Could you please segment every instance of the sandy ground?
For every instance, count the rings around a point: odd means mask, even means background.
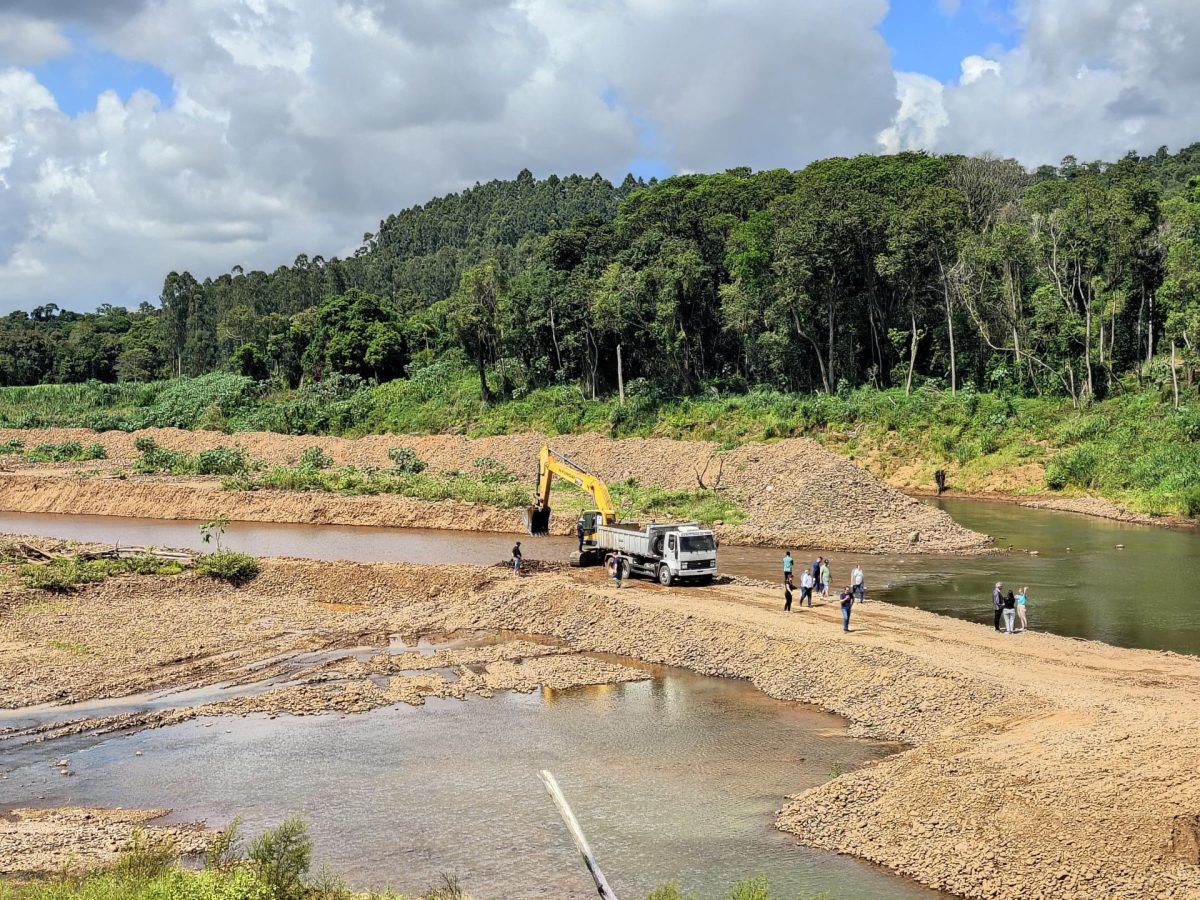
[[[65,869],[88,868],[114,862],[122,849],[128,845],[135,831],[140,829],[150,841],[171,840],[180,853],[200,853],[207,847],[207,835],[203,828],[192,826],[158,826],[151,824],[154,819],[166,814],[167,810],[149,810],[131,811],[79,808],[45,810],[21,808],[0,815],[0,876],[21,876],[61,872]]]
[[[988,898],[1200,897],[1200,780],[1194,758],[1200,735],[1200,660],[1168,653],[1129,650],[1042,634],[998,635],[989,628],[879,602],[855,606],[852,633],[844,634],[835,605],[783,615],[775,590],[738,585],[668,589],[640,581],[618,592],[594,570],[518,577],[499,569],[267,560],[260,578],[239,590],[186,575],[171,579],[122,577],[56,600],[10,585],[0,596],[0,706],[118,694],[149,687],[219,679],[240,665],[299,650],[357,646],[386,635],[506,630],[550,637],[571,650],[610,653],[720,676],[747,678],[772,697],[814,703],[847,717],[856,735],[904,742],[911,748],[792,799],[781,812],[778,825],[811,844],[861,856],[951,893]],[[366,673],[386,678],[415,660],[372,660],[362,664]],[[556,658],[570,676],[578,657],[523,648],[524,663]],[[528,683],[552,676],[531,670]]]
[[[699,480],[728,496],[745,511],[744,522],[719,528],[723,539],[736,543],[802,546],[839,551],[963,552],[986,547],[988,538],[957,525],[948,515],[889,487],[852,462],[805,438],[749,445],[722,453],[710,442],[651,439],[614,440],[596,435],[548,437],[536,434],[489,437],[375,435],[354,440],[259,433],[190,432],[172,429],[96,433],[80,429],[0,430],[0,441],[21,440],[27,447],[70,440],[104,445],[110,459],[91,463],[29,465],[16,455],[0,461],[15,471],[0,475],[0,509],[28,512],[61,512],[176,518],[207,518],[220,511],[237,520],[515,531],[521,529],[518,511],[457,503],[428,503],[400,497],[343,497],[332,494],[221,492],[218,480],[129,477],[126,481],[95,476],[127,471],[138,455],[133,443],[146,436],[165,448],[193,451],[237,444],[253,458],[279,464],[295,463],[306,448],[318,446],[338,464],[389,467],[388,449],[402,446],[412,448],[432,471],[471,471],[475,459],[492,458],[533,489],[538,451],[546,442],[611,483],[629,478],[670,489],[696,489]],[[559,534],[572,528],[575,508],[553,520]]]

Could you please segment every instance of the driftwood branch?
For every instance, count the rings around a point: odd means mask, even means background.
[[[703,469],[693,468],[699,487],[703,490],[718,491],[723,476],[724,456],[719,457],[715,454],[705,462]],[[705,483],[705,479],[715,458],[718,460],[718,469],[714,480],[711,487]]]
[[[595,859],[594,855],[578,822],[573,813],[554,776],[548,770],[542,770],[539,775],[552,799],[577,848],[580,853],[589,872],[592,877],[601,900],[617,900],[616,895],[608,884]]]

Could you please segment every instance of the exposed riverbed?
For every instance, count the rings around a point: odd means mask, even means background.
[[[1124,646],[1200,653],[1200,596],[1189,587],[1200,582],[1200,535],[1193,531],[1177,531],[984,501],[944,500],[937,503],[963,526],[995,536],[998,547],[1014,549],[1003,555],[979,556],[825,553],[831,558],[834,584],[844,584],[853,565],[863,565],[871,597],[983,623],[991,621],[990,592],[997,579],[1008,588],[1030,587],[1030,628]],[[516,536],[473,532],[252,523],[234,523],[225,538],[226,545],[264,556],[290,556],[329,560],[417,562],[428,564],[486,564],[506,558]],[[0,531],[98,542],[203,548],[196,522],[43,514],[0,513]],[[719,559],[722,573],[773,581],[779,578],[782,549],[722,546]],[[574,545],[568,537],[523,538],[527,557],[564,561]],[[812,556],[794,548],[798,569],[812,561]]]

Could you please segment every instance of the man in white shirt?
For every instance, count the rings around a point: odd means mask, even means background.
[[[864,574],[861,566],[856,565],[852,572],[852,593],[857,595],[859,602],[865,602],[865,595]]]
[[[812,597],[814,585],[814,580],[810,571],[806,570],[801,574],[801,591],[800,606],[803,606],[806,597],[809,605],[807,606],[812,607]]]

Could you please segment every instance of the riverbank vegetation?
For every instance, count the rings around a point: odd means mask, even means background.
[[[294,816],[245,843],[240,832],[240,818],[214,835],[200,868],[182,865],[177,847],[169,836],[153,837],[137,828],[113,865],[96,871],[66,870],[54,878],[21,882],[0,880],[0,900],[472,900],[455,877],[442,875],[441,883],[412,898],[389,890],[352,891],[341,877],[325,865],[312,872],[313,846],[305,821]],[[773,900],[767,880],[760,876],[736,882],[725,895],[726,900]],[[695,900],[695,895],[683,892],[677,883],[668,883],[652,891],[647,900]],[[827,895],[821,894],[811,900],[823,900]]]
[[[173,271],[164,282],[159,305],[81,315],[46,306],[0,319],[1,425],[70,425],[101,429],[164,426],[296,433],[578,431],[706,437],[729,443],[805,433],[869,458],[894,451],[917,455],[918,468],[952,468],[962,487],[1002,470],[1036,470],[1040,489],[1097,491],[1150,512],[1196,514],[1200,466],[1188,443],[1200,397],[1200,144],[1175,153],[1025,170],[1012,160],[915,154],[816,161],[800,171],[730,171],[613,186],[599,177],[498,180],[388,217],[347,260],[303,256],[271,272],[232,272],[202,279]]]

